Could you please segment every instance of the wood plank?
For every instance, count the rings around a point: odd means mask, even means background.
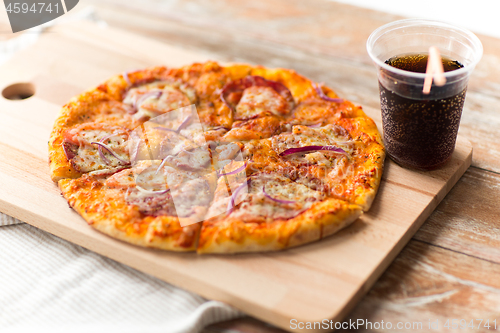
[[[401,17],[328,1],[313,0],[305,2],[298,0],[276,0],[270,5],[267,0],[245,1],[220,0],[208,2],[200,0],[181,2],[98,0],[88,0],[97,7],[99,15],[113,26],[130,30],[153,38],[197,51],[210,52],[225,60],[251,62],[273,67],[293,68],[310,78],[325,82],[342,96],[366,106],[379,108],[377,79],[375,69],[366,53],[365,44],[370,33],[376,28]],[[484,57],[471,77],[460,130],[472,144],[475,151],[473,165],[500,173],[500,146],[497,130],[500,126],[500,113],[496,112],[500,99],[500,40],[485,36],[479,36],[484,45]]]
[[[470,320],[479,318],[490,321],[491,326],[495,318],[499,329],[500,297],[500,282],[497,277],[500,273],[500,265],[495,263],[451,251],[418,241],[412,240],[405,248],[363,300],[349,316],[350,320],[364,319],[371,322],[392,322],[395,328],[396,322],[423,322],[423,331],[442,332],[448,332],[452,329],[444,327],[446,320],[459,319],[465,319],[468,325]],[[439,321],[439,329],[433,330],[428,330],[428,320],[432,322]],[[484,327],[477,328],[473,330],[466,327],[464,331],[478,331],[482,332],[493,331],[493,327],[488,330]],[[355,332],[373,332],[368,328],[364,327]]]
[[[500,263],[500,229],[498,224],[500,213],[500,207],[498,203],[500,196],[500,174],[490,172],[475,168],[470,168],[452,190],[413,238],[419,240],[493,262]]]

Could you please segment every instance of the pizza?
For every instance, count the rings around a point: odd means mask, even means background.
[[[51,176],[72,208],[92,227],[110,236],[136,245],[174,251],[195,251],[200,254],[276,251],[320,240],[349,225],[371,206],[380,183],[385,155],[383,143],[374,121],[366,116],[361,107],[339,97],[328,87],[314,82],[288,69],[272,69],[244,64],[222,66],[215,62],[205,62],[178,68],[156,67],[117,75],[95,88],[76,96],[64,106],[55,122],[49,142],[49,160]]]

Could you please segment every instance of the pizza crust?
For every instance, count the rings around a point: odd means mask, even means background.
[[[316,241],[333,234],[349,225],[362,215],[362,209],[358,206],[335,199],[329,199],[314,205],[308,210],[292,219],[274,221],[270,223],[247,223],[241,220],[231,218],[221,221],[207,221],[203,223],[197,252],[201,254],[206,253],[227,253],[273,251],[294,247]]]
[[[75,211],[79,214],[94,228],[110,236],[135,245],[173,251],[183,252],[196,250],[197,243],[200,227],[199,223],[181,228],[177,217],[163,216],[143,216],[136,207],[128,204],[125,199],[125,189],[110,189],[103,185],[102,180],[86,175],[78,179],[64,179],[57,182],[64,197]]]

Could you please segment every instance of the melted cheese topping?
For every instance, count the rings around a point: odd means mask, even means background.
[[[112,188],[128,188],[135,187],[137,183],[144,189],[154,191],[167,189],[165,176],[162,172],[157,172],[159,165],[160,167],[161,160],[156,160],[154,161],[139,161],[131,168],[123,170],[114,174],[105,181],[105,186]]]
[[[139,128],[130,135],[129,146],[132,164],[142,160],[152,160],[163,159],[170,155],[176,155],[184,150],[189,150],[195,147],[192,141],[174,132],[160,129],[151,129],[143,131]]]
[[[225,144],[217,146],[216,148],[212,150],[212,154],[213,164],[216,169],[222,171],[220,172],[226,173],[230,171],[225,170],[221,170],[227,165],[231,164],[231,162],[236,162],[234,163],[241,164],[239,166],[243,165],[243,157],[241,151],[240,145],[233,143],[228,143],[230,144]]]
[[[287,178],[277,174],[265,175],[262,174],[256,177],[252,177],[248,193],[238,209],[231,214],[234,218],[239,218],[243,220],[248,219],[249,216],[258,217],[268,220],[279,219],[289,219],[294,217],[312,206],[317,201],[319,201],[325,197],[321,192],[315,191],[304,185],[294,182]],[[281,203],[276,200],[282,200],[293,201],[293,203]],[[263,190],[264,186],[266,192],[271,198],[265,195]]]
[[[195,171],[199,171],[206,170],[209,166],[211,161],[210,152],[208,151],[208,147],[201,147],[188,151],[184,150],[175,156],[168,156],[166,159],[166,163],[179,169],[184,170]]]
[[[162,94],[159,98],[150,98],[143,100],[139,106],[139,111],[146,110],[158,114],[164,113],[173,110],[186,106],[191,104],[191,103],[187,96],[181,91],[177,89],[170,86],[168,86],[161,90]]]
[[[124,161],[128,162],[129,158],[127,142],[128,136],[127,132],[123,129],[118,127],[104,127],[103,125],[90,123],[77,126],[68,130],[64,134],[65,140],[71,144],[78,146],[75,157],[71,159],[71,163],[76,170],[86,173],[99,170],[112,169],[126,164],[114,156],[106,148],[101,148],[104,158],[99,155],[97,144],[92,144],[92,142],[100,142],[104,137],[109,137],[102,142],[108,147]]]
[[[321,152],[313,152],[315,153],[310,153],[305,155],[305,159],[310,163],[312,164],[316,164],[322,166],[330,167],[332,163],[331,162],[329,159],[327,159],[325,155]]]
[[[188,217],[194,214],[198,215],[207,210],[212,198],[209,185],[207,179],[194,173],[175,169],[171,167],[164,167],[158,173],[158,160],[152,166],[144,170],[135,177],[135,188],[131,188],[128,193],[127,199],[129,203],[137,205],[143,214],[152,215],[168,215],[182,217]],[[151,194],[151,190],[159,192]],[[163,193],[167,188],[169,192]],[[145,187],[148,191],[147,192],[143,190]],[[137,188],[138,184],[141,189]]]
[[[196,207],[203,207],[206,212],[212,200],[213,195],[210,190],[207,180],[200,178],[189,180],[184,182],[179,186],[172,189],[172,198],[175,203],[175,207],[179,217],[187,217],[194,213]]]
[[[306,126],[296,125],[292,129],[292,133],[283,133],[277,136],[271,138],[272,147],[279,153],[280,153],[290,148],[296,148],[308,146],[335,146],[341,148],[349,154],[347,155],[352,155],[354,151],[353,141],[348,136],[340,135],[337,132],[334,125],[329,125],[319,128],[310,128]]]
[[[138,207],[143,214],[157,216],[161,215],[176,216],[183,218],[189,217],[193,219],[192,223],[199,222],[202,215],[204,215],[212,201],[213,195],[210,185],[216,174],[203,175],[189,171],[176,169],[170,166],[161,166],[162,160],[140,161],[132,168],[118,172],[106,180],[104,184],[107,188],[122,189],[127,189],[126,202]]]
[[[235,119],[247,119],[267,111],[277,115],[285,115],[290,112],[288,104],[284,98],[273,89],[269,87],[253,86],[244,90],[243,96],[236,107],[236,112]]]
[[[196,94],[193,88],[177,81],[160,81],[149,84],[146,84],[129,90],[124,98],[123,103],[130,105],[136,108],[137,112],[133,117],[137,119],[149,119],[176,109],[190,105],[196,102]]]
[[[188,139],[196,145],[198,146],[202,146],[206,144],[205,133],[200,123],[198,123],[194,122],[185,128],[180,130],[179,134]]]

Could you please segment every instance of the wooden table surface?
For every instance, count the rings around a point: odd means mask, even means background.
[[[452,190],[370,291],[345,320],[365,319],[374,322],[424,322],[439,320],[441,332],[450,331],[443,327],[447,319],[496,319],[500,327],[500,63],[500,40],[491,37],[479,36],[484,46],[484,56],[470,80],[460,131],[471,141],[474,150],[472,166]],[[170,1],[164,0],[88,0],[84,3],[95,5],[98,16],[112,26],[164,42],[215,56],[225,61],[243,61],[267,66],[292,68],[311,79],[324,82],[340,95],[361,105],[379,108],[378,86],[375,69],[366,53],[365,44],[370,33],[379,26],[401,18],[393,15],[322,0],[209,0]],[[234,333],[283,332],[250,317],[207,327],[204,332],[229,332]]]

